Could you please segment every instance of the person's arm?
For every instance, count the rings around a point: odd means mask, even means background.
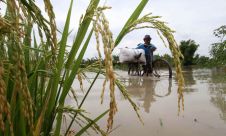
[[[156,45],[155,47],[152,43],[150,49],[153,53],[157,48],[156,47]]]
[[[141,45],[143,45],[141,43],[137,45],[136,49],[142,49]]]
[[[156,49],[156,47],[154,47],[150,49],[152,50],[150,51],[153,51],[153,53]]]

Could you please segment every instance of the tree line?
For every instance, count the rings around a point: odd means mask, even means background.
[[[210,44],[212,45],[210,51],[209,50],[209,55],[210,57],[205,56],[201,56],[198,54],[194,55],[197,50],[199,46],[194,40],[181,41],[179,46],[184,58],[182,62],[184,66],[194,65],[203,66],[225,66],[226,64],[226,37],[225,39],[226,31],[226,25],[224,25],[214,30],[213,35],[218,38],[218,42]]]
[[[211,48],[209,52],[209,56],[203,56],[199,54],[196,54],[196,52],[198,48],[200,45],[193,40],[192,39],[180,41],[179,48],[184,57],[185,58],[181,58],[183,67],[184,66],[188,66],[193,65],[204,67],[222,66],[226,66],[226,25],[224,25],[218,28],[213,31],[213,35],[218,38],[218,42],[214,43],[211,44]],[[173,67],[173,60],[172,56],[168,54],[163,54],[165,55],[154,55],[154,59],[161,58],[167,60]],[[113,62],[115,67],[121,67],[121,68],[125,67],[123,64],[119,64],[119,56],[115,55],[113,55]],[[98,58],[96,57],[92,57],[94,58],[91,58],[83,60],[83,64],[90,64],[95,63]]]

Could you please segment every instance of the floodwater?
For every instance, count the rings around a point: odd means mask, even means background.
[[[186,85],[183,93],[183,97],[179,97],[177,90],[177,83],[174,75],[172,79],[165,77],[158,78],[154,77],[147,77],[129,76],[126,71],[116,71],[118,74],[117,78],[119,79],[125,84],[129,94],[133,101],[137,104],[140,109],[139,112],[145,125],[143,125],[139,120],[131,105],[123,96],[117,88],[115,89],[118,111],[115,116],[113,129],[110,134],[110,136],[226,136],[226,72],[222,70],[212,69],[193,69],[189,68],[183,70]],[[92,89],[85,102],[82,108],[87,110],[89,117],[94,118],[101,114],[108,108],[109,102],[109,90],[107,84],[104,99],[104,103],[100,105],[100,97],[104,78],[100,76]],[[96,122],[106,131],[107,116]],[[80,101],[85,94],[80,91],[77,92]],[[87,90],[89,86],[89,82],[84,82],[84,90]],[[74,89],[79,91],[79,86],[76,81],[74,84]],[[71,98],[67,103],[71,104],[76,102]],[[90,135],[98,135],[94,131],[90,130]],[[93,74],[88,74],[91,82],[92,80]],[[75,125],[73,128],[76,133],[78,127]]]

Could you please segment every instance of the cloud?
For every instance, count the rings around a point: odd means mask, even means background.
[[[211,43],[215,43],[217,39],[213,35],[213,30],[217,28],[226,23],[226,4],[225,0],[160,0],[150,0],[143,11],[142,15],[152,12],[154,15],[158,15],[162,16],[162,20],[166,21],[170,27],[176,30],[175,36],[177,41],[192,39],[196,41],[200,45],[198,49],[198,53],[202,55],[208,55]],[[110,27],[113,33],[115,39],[120,30],[124,24],[137,6],[141,0],[124,0],[120,1],[116,0],[107,0],[105,5],[113,7],[105,12],[110,23]],[[122,41],[117,48],[115,52],[121,48],[127,46],[133,48],[135,48],[138,43],[142,42],[143,35],[147,34],[151,34],[153,38],[153,43],[158,47],[157,54],[169,53],[169,49],[165,48],[163,44],[155,31],[148,29],[138,30],[127,35]],[[84,14],[90,0],[84,0],[80,1],[74,1],[73,9],[70,28],[74,30],[72,34],[76,34],[78,27],[78,25],[81,14]],[[59,3],[59,1],[52,1],[56,17],[57,24],[61,31],[65,22],[68,9],[70,1],[66,1]],[[95,41],[93,37],[90,44],[87,50],[86,57],[92,57],[97,54],[95,47]],[[70,44],[72,40],[74,36],[70,36]],[[44,9],[43,3],[39,3]],[[102,6],[105,0],[101,1]]]

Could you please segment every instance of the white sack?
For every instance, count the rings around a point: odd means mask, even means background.
[[[145,54],[145,53],[143,49],[139,49],[125,48],[121,48],[120,51],[119,55],[119,59],[120,63],[128,63],[135,62],[146,63]],[[139,55],[141,53],[142,53],[139,59],[134,58]]]

